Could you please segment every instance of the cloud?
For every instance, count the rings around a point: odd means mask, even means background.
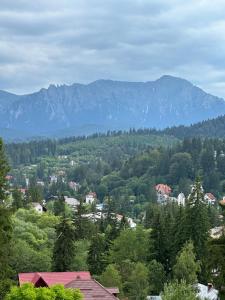
[[[170,74],[186,78],[208,91],[217,95],[225,97],[225,61],[224,57],[225,49],[224,23],[225,0],[217,0],[217,5],[210,0],[169,0],[47,0],[1,0],[0,7],[0,89],[21,93],[31,92],[54,83],[58,84],[78,82],[88,82],[101,78],[108,78],[118,80],[144,81],[153,80],[164,74]]]

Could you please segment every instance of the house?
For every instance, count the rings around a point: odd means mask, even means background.
[[[71,197],[64,196],[65,202],[74,209],[80,204],[80,201],[75,198],[71,198]]]
[[[204,199],[208,205],[214,205],[216,203],[216,199],[214,195],[211,193],[206,193],[204,197]]]
[[[50,178],[50,184],[57,183],[58,180],[56,175],[51,175]]]
[[[113,300],[118,300],[117,296],[120,291],[116,288],[107,288],[103,287],[100,283],[93,279],[92,278],[89,272],[39,272],[35,273],[20,273],[18,277],[19,277],[19,285],[22,285],[24,283],[33,283],[35,287],[50,287],[56,284],[61,284],[65,286],[65,288],[70,288],[79,289],[84,296],[84,300],[98,299]]]
[[[136,228],[137,224],[134,222],[132,218],[127,218],[128,223],[130,228]]]
[[[172,190],[168,185],[164,184],[157,184],[155,187],[155,188],[157,195],[157,201],[160,203],[164,203],[169,200],[171,192],[172,192]]]
[[[45,208],[39,203],[34,202],[32,203],[31,204],[32,207],[36,212],[41,213],[47,210],[45,209],[47,208]]]
[[[172,190],[168,185],[164,184],[158,184],[155,186],[155,191],[156,189],[157,193],[169,195],[168,196],[171,194]]]
[[[92,204],[97,198],[97,196],[95,192],[89,192],[86,196],[85,200],[86,204]]]
[[[89,272],[37,272],[35,273],[21,273],[18,275],[19,279],[19,285],[21,285],[25,283],[33,283],[35,287],[50,287],[53,285],[57,284],[61,284],[65,285],[76,279],[83,280],[90,280],[91,276]]]
[[[67,288],[70,288],[79,289],[84,296],[84,300],[98,299],[113,300],[118,300],[117,296],[119,292],[120,291],[116,288],[107,288],[103,287],[100,283],[93,279],[89,279],[91,280],[74,280],[64,286]]]
[[[180,205],[185,206],[185,195],[182,193],[180,193],[177,198],[177,202],[179,206]]]
[[[224,226],[218,226],[216,227],[215,227],[211,229],[210,230],[210,236],[212,239],[216,239],[220,238],[223,234],[224,232],[225,234],[225,230]]]
[[[80,187],[80,184],[73,181],[70,181],[68,184],[71,189],[75,191],[78,191]]]
[[[104,203],[99,203],[101,204],[96,204],[96,210],[99,211],[103,211],[104,209]]]
[[[218,296],[219,293],[218,290],[214,289],[212,284],[210,283],[208,283],[208,286],[198,283],[196,287],[197,287],[197,295],[199,298],[199,299],[203,300],[207,299],[208,300],[217,300],[219,299]]]

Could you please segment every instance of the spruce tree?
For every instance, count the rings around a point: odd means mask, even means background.
[[[56,226],[56,240],[54,245],[53,256],[53,271],[61,272],[66,271],[71,271],[74,258],[75,254],[75,229],[73,223],[70,219],[66,218],[63,218],[61,222]]]
[[[11,282],[12,271],[10,267],[11,242],[12,232],[12,223],[11,219],[12,211],[7,207],[6,200],[6,195],[7,185],[6,176],[9,169],[6,158],[4,152],[3,143],[0,138],[0,299],[3,299],[4,295],[9,289]]]
[[[25,206],[25,201],[23,195],[18,189],[14,189],[12,193],[13,201],[12,205],[13,207],[13,208],[17,209],[26,207]]]
[[[200,270],[200,265],[198,261],[196,261],[193,244],[192,242],[187,242],[184,246],[180,252],[177,257],[177,260],[175,265],[173,268],[173,272],[174,278],[180,281],[184,280],[187,284],[193,284],[197,283],[197,274]]]
[[[206,248],[206,244],[208,237],[209,221],[207,211],[207,205],[205,204],[204,197],[203,189],[199,178],[197,178],[191,192],[188,202],[186,210],[186,230],[185,234],[186,236],[186,240],[192,240],[194,247],[197,260],[203,260],[206,254],[207,249]]]
[[[107,264],[106,253],[105,254],[107,246],[104,234],[101,234],[97,233],[92,239],[88,254],[87,263],[88,261],[89,271],[92,273],[90,274],[98,275],[102,274],[103,270],[104,271]]]

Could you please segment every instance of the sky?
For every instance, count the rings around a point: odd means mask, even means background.
[[[28,93],[36,91],[51,84],[71,84],[76,82],[87,83],[99,79],[106,79],[130,81],[147,81],[154,80],[165,74],[168,74],[184,78],[199,86],[208,92],[225,98],[225,0],[80,0],[0,0],[0,89],[20,94]]]

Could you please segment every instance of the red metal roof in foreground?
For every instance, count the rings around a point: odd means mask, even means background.
[[[51,286],[55,284],[61,284],[65,285],[74,280],[90,280],[91,276],[89,272],[37,272],[35,273],[20,273],[19,276],[19,282],[20,286],[21,284],[29,282],[35,284],[41,277],[44,282],[45,282],[47,286]]]
[[[118,300],[118,298],[117,298],[113,295],[111,293],[107,288],[105,288],[98,282],[93,279],[89,280],[74,280],[64,286],[67,288],[74,288],[79,289],[84,296],[84,300],[97,300],[101,299],[108,300]],[[118,288],[117,291],[118,293]]]

